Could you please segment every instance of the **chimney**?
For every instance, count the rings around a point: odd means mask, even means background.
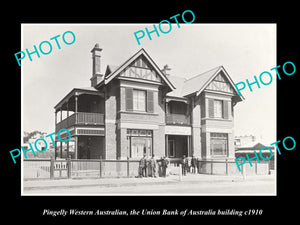
[[[101,55],[100,53],[102,50],[99,46],[98,42],[91,51],[92,55],[93,62],[92,64],[92,68],[93,72],[91,80],[91,86],[93,87],[97,85],[103,78],[103,74],[101,74],[101,67],[100,59]]]
[[[171,68],[168,68],[170,67],[166,64],[163,68],[162,71],[164,74],[164,75],[169,76],[170,74],[166,72],[169,70],[171,70]]]

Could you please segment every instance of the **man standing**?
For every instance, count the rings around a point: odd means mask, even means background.
[[[161,162],[162,168],[162,176],[165,177],[166,177],[168,164],[170,162],[165,158],[167,157],[163,157]]]
[[[157,165],[156,161],[154,157],[155,157],[153,153],[151,160],[150,158],[150,170],[151,172],[150,173],[151,175],[149,176],[154,177],[156,178],[156,169]]]
[[[147,165],[146,160],[146,156],[144,153],[144,155],[139,162],[139,177],[144,177],[147,175],[146,171],[147,173],[146,169]]]
[[[191,161],[191,166],[193,171],[192,171],[195,175],[196,171],[197,165],[197,160],[194,156],[193,154]]]

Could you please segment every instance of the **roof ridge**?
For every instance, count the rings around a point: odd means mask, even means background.
[[[222,66],[222,65],[215,67],[211,69],[200,74],[194,76],[188,79],[185,80],[188,81],[198,77],[206,73],[216,69],[219,68],[223,67]]]

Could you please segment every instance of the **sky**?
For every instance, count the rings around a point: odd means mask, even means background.
[[[22,131],[30,132],[35,130],[39,130],[48,133],[54,132],[55,126],[55,119],[54,106],[75,87],[89,87],[92,74],[92,56],[90,51],[97,42],[102,49],[101,64],[101,73],[105,72],[107,64],[120,65],[143,47],[161,69],[166,63],[171,68],[170,75],[188,78],[192,77],[216,67],[222,65],[235,83],[247,80],[254,81],[254,76],[258,77],[264,71],[270,72],[273,76],[273,82],[268,86],[261,85],[260,90],[253,84],[253,93],[247,88],[241,92],[246,100],[237,104],[234,109],[234,134],[238,136],[243,135],[254,135],[264,144],[269,144],[276,141],[276,78],[275,71],[269,70],[276,66],[276,24],[180,24],[180,28],[174,23],[170,32],[166,34],[160,33],[159,38],[154,32],[150,41],[146,34],[139,46],[133,34],[139,30],[152,29],[154,24],[22,24],[22,35],[21,52],[26,49],[30,52],[34,50],[34,45],[38,47],[41,42],[48,41],[52,44],[52,52],[47,55],[40,54],[40,58],[35,54],[31,55],[32,61],[26,57],[22,61],[21,73],[22,79]],[[61,38],[66,31],[72,31],[76,38],[74,44],[66,45]],[[55,41],[50,38],[60,35],[58,39],[61,49],[57,48]],[[66,40],[71,41],[70,36],[66,35]],[[44,44],[44,51],[48,50]]]

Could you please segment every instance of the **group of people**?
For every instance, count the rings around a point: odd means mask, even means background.
[[[158,160],[156,160],[154,155],[150,158],[145,155],[144,155],[139,162],[139,176],[137,177],[157,177],[157,174],[162,177],[166,177],[166,171],[169,164],[169,162],[168,158],[164,157],[162,157]]]
[[[190,172],[195,174],[197,171],[197,158],[195,158],[193,154],[192,158],[187,158],[184,154],[183,156],[180,163],[181,163],[182,167],[182,175],[186,176],[187,172]]]
[[[157,173],[160,177],[166,177],[167,173],[167,168],[170,162],[170,160],[166,157],[165,156],[160,158],[161,159],[156,160],[154,155],[153,154],[151,158],[145,155],[140,159],[139,164],[139,176],[137,177],[157,177]],[[183,156],[180,162],[182,169],[182,175],[185,176],[189,172],[194,173],[194,175],[197,171],[197,160],[198,159],[193,156],[189,158],[184,155]]]

